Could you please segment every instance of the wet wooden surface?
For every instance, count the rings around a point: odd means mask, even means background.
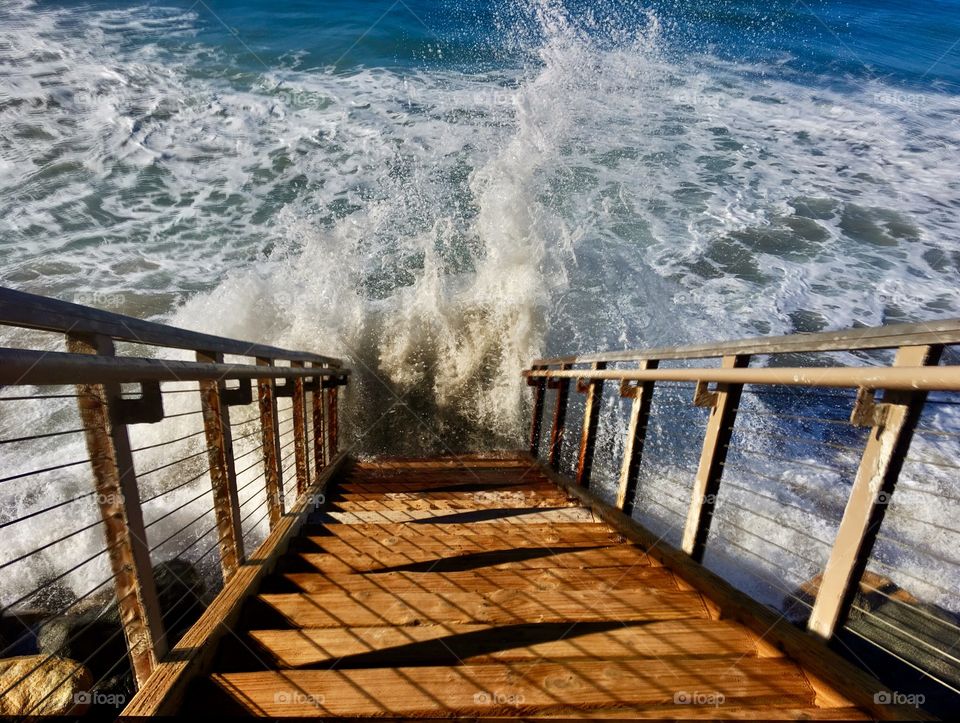
[[[555,716],[726,718],[857,718],[865,715],[806,673],[739,623],[715,619],[712,605],[663,566],[574,503],[526,460],[405,460],[357,464],[337,481],[325,512],[315,515],[243,612],[240,625],[222,640],[211,674],[195,682],[184,701],[184,711],[272,716]]]

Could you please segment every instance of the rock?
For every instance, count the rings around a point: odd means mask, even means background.
[[[176,559],[160,563],[153,568],[163,622],[168,638],[168,643],[172,647],[202,614],[206,607],[203,601],[206,590],[206,586],[198,570],[193,564],[186,561]]]
[[[47,620],[40,625],[37,637],[38,652],[71,657],[84,662],[94,676],[96,692],[112,696],[116,699],[129,699],[135,689],[117,604],[111,600],[93,607],[87,607],[72,614]],[[206,589],[203,579],[193,564],[181,560],[169,560],[153,567],[162,619],[171,647],[199,617],[205,608],[202,598]]]
[[[15,686],[0,697],[0,716],[19,716],[27,714],[42,716],[83,715],[89,707],[93,677],[87,668],[74,660],[46,655],[33,655],[0,659],[0,691]]]
[[[884,649],[930,673],[954,686],[960,685],[960,665],[948,654],[951,643],[956,639],[956,631],[960,624],[960,617],[941,607],[921,601],[887,577],[867,570],[862,576],[845,626],[858,635],[849,633],[841,627],[836,635],[843,638],[846,649],[856,649],[857,663],[878,669],[892,669],[897,662],[886,657]],[[823,575],[817,575],[799,586],[784,602],[784,609],[792,611],[787,616],[796,624],[804,624],[821,585]],[[795,598],[802,600],[806,605],[796,602]],[[872,643],[863,644],[863,638]]]

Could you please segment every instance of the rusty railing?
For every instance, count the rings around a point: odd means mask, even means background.
[[[238,574],[252,550],[278,526],[288,511],[310,505],[315,483],[338,456],[337,394],[349,375],[339,359],[202,334],[12,290],[0,288],[0,324],[21,329],[10,333],[23,348],[0,348],[0,448],[6,467],[0,474],[0,523],[6,552],[1,560],[0,659],[33,654],[15,672],[0,678],[0,706],[5,714],[76,713],[105,700],[117,709],[142,685],[221,587]],[[76,685],[75,700],[53,704],[59,693],[50,665],[61,661],[62,686]],[[82,590],[83,581],[99,568],[105,579]]]
[[[960,699],[960,621],[956,610],[960,533],[957,526],[960,425],[960,319],[684,347],[600,353],[537,360],[524,373],[533,389],[530,449],[603,508],[622,512],[693,565],[706,565],[727,580],[750,588],[815,639],[861,665],[889,686],[891,699],[912,695],[932,711],[950,710]],[[566,422],[575,403],[582,422],[577,446]],[[619,384],[619,399],[602,396],[609,383]],[[543,410],[552,410],[552,423],[544,431]],[[570,397],[571,382],[584,397]]]

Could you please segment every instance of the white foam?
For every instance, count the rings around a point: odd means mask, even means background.
[[[881,82],[839,85],[787,74],[789,69],[730,63],[713,57],[669,58],[653,14],[637,26],[604,20],[587,29],[557,2],[532,2],[499,20],[534,61],[470,75],[448,69],[304,71],[292,64],[234,84],[196,71],[220,53],[193,41],[197,15],[154,7],[79,13],[15,4],[3,10],[0,80],[0,222],[6,226],[5,279],[11,285],[62,295],[77,290],[127,294],[129,311],[158,314],[186,327],[278,345],[346,355],[357,372],[344,413],[359,452],[444,451],[480,446],[518,446],[523,435],[525,389],[518,371],[540,353],[717,339],[794,330],[800,311],[833,327],[955,315],[960,305],[955,159],[960,142],[957,97],[933,92],[912,94],[910,104]],[[183,39],[175,54],[151,40],[159,30]]]

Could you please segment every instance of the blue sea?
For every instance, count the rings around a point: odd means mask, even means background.
[[[529,393],[518,372],[539,355],[672,344],[960,316],[960,1],[853,0],[452,0],[63,2],[0,0],[0,284],[214,333],[345,356],[356,372],[344,411],[356,454],[518,447],[524,434]],[[830,540],[850,471],[828,479],[796,466],[767,491],[818,515],[790,517],[783,505],[771,507],[782,547],[821,561],[823,547],[786,531],[790,525]],[[623,409],[605,401],[602,449],[617,460]],[[938,563],[900,556],[896,563],[922,581],[946,574]],[[681,515],[691,475],[678,469],[675,501],[665,493],[657,503]],[[17,418],[0,416],[3,429],[47,419],[46,412],[18,409]],[[762,553],[798,570],[794,584],[815,573],[768,546]],[[928,519],[958,511],[926,500]],[[794,458],[823,463],[822,451],[793,451]],[[944,491],[956,481],[927,475],[924,482]],[[952,595],[923,587],[926,597],[948,605]],[[79,449],[49,449],[51,456],[83,454]],[[24,340],[5,330],[5,344]]]

